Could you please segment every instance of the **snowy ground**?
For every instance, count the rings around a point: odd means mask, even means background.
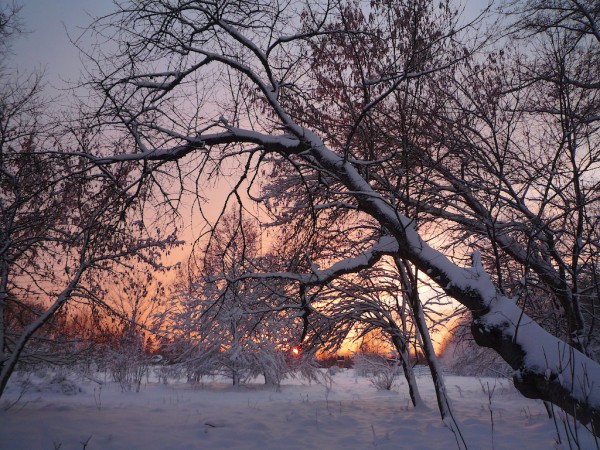
[[[455,439],[439,418],[430,376],[423,374],[417,379],[427,407],[414,409],[410,406],[406,384],[399,380],[395,391],[377,392],[367,378],[356,377],[351,369],[334,375],[331,387],[292,380],[285,381],[279,390],[257,384],[234,389],[225,381],[213,380],[202,385],[150,383],[142,386],[141,392],[122,393],[118,384],[107,383],[100,391],[98,383],[78,381],[76,385],[51,385],[36,379],[16,405],[6,409],[20,394],[19,386],[14,380],[6,397],[0,403],[0,449],[13,450],[58,449],[145,449],[429,449],[456,449]],[[469,447],[475,449],[538,449],[569,448],[568,443],[557,444],[554,422],[548,419],[542,402],[524,399],[506,379],[447,376],[447,386]],[[588,435],[582,448],[597,448]]]

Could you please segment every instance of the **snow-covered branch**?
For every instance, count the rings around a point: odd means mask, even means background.
[[[501,282],[501,259],[506,257],[522,271],[534,270],[551,292],[551,301],[562,297],[564,305],[578,302],[579,288],[567,280],[581,271],[584,199],[577,161],[583,160],[576,151],[587,144],[590,161],[597,145],[592,130],[579,139],[572,115],[563,121],[558,142],[545,142],[565,152],[550,153],[531,144],[530,133],[545,137],[555,132],[518,126],[515,111],[525,113],[517,99],[504,105],[503,53],[471,57],[481,42],[469,35],[460,43],[458,22],[449,4],[444,9],[424,0],[417,9],[379,2],[351,5],[326,3],[318,20],[309,10],[289,16],[273,2],[183,5],[173,8],[170,2],[159,0],[148,17],[145,4],[137,6],[119,24],[120,38],[133,37],[133,50],[122,53],[120,63],[126,76],[108,75],[100,83],[111,102],[111,111],[133,135],[138,151],[96,159],[102,165],[125,161],[178,162],[191,153],[245,157],[240,182],[232,188],[235,195],[243,180],[264,174],[269,194],[247,196],[259,202],[269,199],[271,212],[281,223],[292,222],[294,215],[310,215],[315,229],[347,220],[366,220],[384,236],[367,251],[322,269],[313,266],[312,273],[226,274],[230,284],[249,278],[283,279],[301,285],[301,291],[371,267],[385,254],[408,261],[471,311],[476,342],[491,347],[515,369],[517,386],[527,395],[554,402],[600,431],[600,400],[593,390],[600,386],[600,366],[564,342],[550,336],[508,296]],[[427,242],[418,232],[416,224],[431,216],[453,220],[462,235],[484,237],[496,264],[496,285],[475,253],[472,267],[462,267]],[[216,119],[214,111],[204,111],[198,98],[198,111],[173,113],[167,99],[175,102],[193,92],[205,77],[220,81],[209,103],[232,117]],[[576,224],[573,241],[552,245],[556,217]],[[169,72],[155,84],[144,73],[156,73],[155,63],[167,59]],[[596,23],[595,12],[584,0],[576,16],[585,23]],[[559,201],[566,209],[542,222],[543,215]],[[546,0],[538,0],[532,10],[545,12]],[[167,90],[172,94],[153,103],[152,96]],[[146,25],[129,33],[127,25],[137,25],[136,17]],[[136,59],[134,50],[150,57],[148,63]],[[569,25],[560,16],[549,28]],[[556,103],[562,108],[572,99],[560,97]],[[363,9],[371,8],[373,23],[366,19]],[[547,92],[554,96],[565,95],[553,87]],[[595,38],[593,27],[581,32]],[[510,95],[533,87],[527,83]],[[111,80],[124,80],[130,77],[123,87]],[[518,227],[508,226],[517,215]],[[256,155],[256,165],[246,158]],[[190,70],[199,61],[207,63]]]
[[[362,252],[357,256],[348,258],[337,262],[324,270],[313,266],[311,274],[302,274],[287,272],[257,273],[250,273],[242,275],[233,279],[228,279],[229,282],[234,282],[246,279],[281,279],[296,282],[306,287],[324,285],[346,274],[357,273],[362,270],[371,267],[385,255],[392,255],[396,253],[397,249],[396,240],[389,236],[382,236],[372,247]]]

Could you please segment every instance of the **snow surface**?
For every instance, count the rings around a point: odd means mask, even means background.
[[[140,393],[122,392],[117,384],[108,382],[102,385],[89,381],[78,380],[53,383],[34,377],[22,398],[13,407],[6,409],[21,393],[19,380],[13,378],[6,395],[0,402],[0,448],[8,450],[62,449],[81,449],[87,441],[87,450],[102,449],[443,449],[456,448],[454,436],[443,424],[435,407],[435,396],[430,376],[425,370],[417,376],[422,396],[428,407],[411,408],[406,383],[399,379],[394,391],[375,391],[368,378],[356,377],[353,370],[344,370],[334,376],[330,387],[295,379],[286,380],[279,389],[256,383],[233,389],[226,380],[212,379],[202,384],[175,382],[165,385],[153,382],[143,385]],[[459,423],[471,449],[537,449],[568,448],[567,442],[558,445],[554,422],[548,419],[542,402],[523,398],[507,379],[446,376],[447,386]],[[583,433],[583,448],[596,448],[591,437]]]

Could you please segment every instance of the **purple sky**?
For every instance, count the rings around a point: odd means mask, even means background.
[[[82,29],[91,23],[92,18],[106,14],[114,10],[113,0],[16,0],[22,7],[20,15],[24,28],[28,33],[17,38],[13,43],[13,52],[12,65],[18,69],[20,73],[27,74],[34,70],[40,70],[44,72],[46,81],[51,87],[62,88],[66,86],[65,81],[76,82],[79,78],[82,66],[78,51],[69,41],[67,31],[74,39],[80,36]],[[488,0],[464,0],[469,10],[479,10],[486,4]],[[0,5],[7,5],[13,0],[0,0]]]
[[[91,16],[98,16],[109,12],[115,8],[112,0],[17,0],[17,4],[21,6],[20,17],[24,30],[28,33],[15,38],[12,47],[14,55],[11,60],[13,67],[25,74],[35,70],[43,71],[45,75],[45,81],[53,87],[58,88],[66,86],[63,80],[74,81],[78,79],[82,66],[78,51],[69,41],[67,32],[75,39],[81,34],[81,28],[86,27],[92,21]],[[5,5],[12,0],[0,0],[0,4]]]

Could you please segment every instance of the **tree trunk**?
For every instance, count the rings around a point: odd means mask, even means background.
[[[392,334],[392,341],[399,355],[405,378],[407,382],[409,390],[409,396],[414,407],[424,404],[420,395],[413,368],[410,362],[406,341],[396,334]]]
[[[438,363],[424,315],[418,291],[418,280],[417,276],[410,273],[408,265],[397,257],[394,260],[402,281],[403,288],[408,291],[409,302],[417,328],[422,340],[422,346],[431,374],[436,396],[438,406],[442,419],[452,431],[455,435],[459,448],[468,448],[457,421],[454,416],[451,403],[447,395],[445,383],[442,370]]]
[[[412,220],[402,215],[390,204],[371,188],[354,167],[340,156],[332,152],[313,134],[309,136],[312,148],[311,153],[324,169],[336,174],[354,196],[360,209],[378,221],[397,240],[399,257],[407,259],[443,289],[445,293],[467,307],[473,314],[472,332],[478,345],[492,348],[516,371],[514,377],[515,385],[524,396],[553,402],[585,425],[591,423],[592,432],[598,437],[600,430],[600,365],[573,347],[546,332],[510,299],[500,293],[483,267],[479,255],[474,253],[472,268],[462,268],[450,261],[445,255],[429,246],[416,231]]]

